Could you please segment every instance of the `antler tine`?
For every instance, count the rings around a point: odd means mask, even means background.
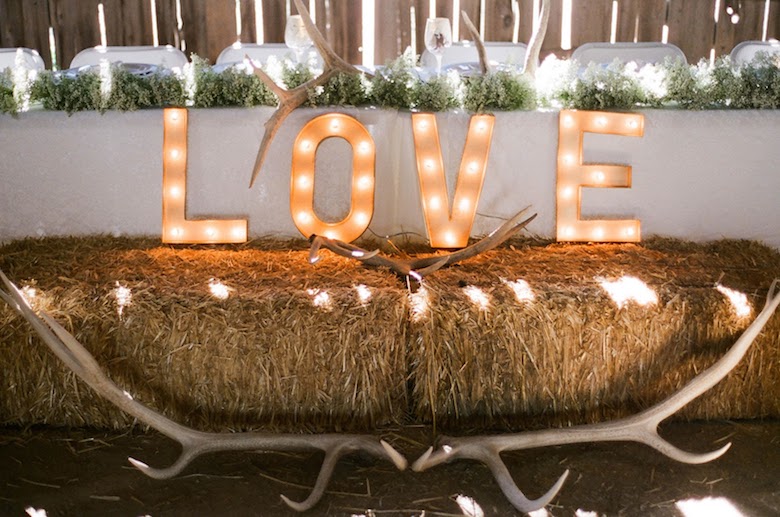
[[[539,25],[533,28],[533,33],[528,43],[524,66],[524,73],[534,79],[538,63],[540,53],[547,29],[551,10],[551,0],[542,0],[541,13],[539,20]]]
[[[376,457],[390,460],[402,471],[407,465],[402,455],[385,442],[370,436],[329,434],[317,435],[246,433],[208,433],[195,430],[177,423],[135,400],[126,392],[120,388],[105,374],[89,351],[71,334],[48,314],[40,310],[40,317],[33,311],[18,288],[0,270],[0,278],[9,292],[0,289],[0,298],[27,320],[44,342],[60,360],[97,393],[111,402],[120,409],[179,443],[182,449],[179,457],[171,466],[162,469],[154,468],[139,460],[127,458],[132,465],[147,476],[158,479],[170,478],[179,473],[197,457],[205,453],[229,450],[269,450],[288,451],[321,450],[326,453],[326,460],[313,492],[301,505],[305,509],[311,508],[321,498],[336,462],[346,453],[362,450]]]
[[[320,53],[327,68],[349,72],[361,73],[355,67],[344,60],[337,54],[334,51],[311,18],[309,11],[301,0],[296,0],[294,2],[309,35]]]
[[[442,446],[437,450],[429,449],[411,466],[414,471],[422,471],[445,462],[462,458],[474,459],[485,462],[491,469],[505,494],[515,506],[514,484],[503,463],[499,466],[501,452],[579,443],[618,441],[631,441],[648,445],[671,459],[690,464],[698,464],[711,461],[721,456],[730,448],[730,442],[714,452],[692,453],[680,449],[658,435],[658,424],[721,381],[740,361],[780,305],[780,278],[771,284],[764,308],[726,354],[714,364],[696,376],[682,389],[655,405],[635,415],[614,421],[563,428],[502,435],[448,438],[443,436],[439,441]],[[563,483],[564,474],[553,488]]]
[[[486,75],[489,70],[489,65],[484,44],[478,30],[476,28],[470,19],[466,11],[461,11],[462,18],[474,41],[478,53],[480,68],[482,75]]]

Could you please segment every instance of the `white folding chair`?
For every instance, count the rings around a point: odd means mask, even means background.
[[[733,66],[739,66],[750,63],[755,57],[757,53],[762,52],[772,55],[780,55],[780,41],[774,40],[768,41],[743,41],[736,45],[731,51],[730,55]]]
[[[500,42],[484,42],[488,62],[492,65],[508,65],[523,68],[527,49],[527,45],[522,43]],[[443,52],[442,63],[443,68],[459,65],[479,62],[478,52],[475,43],[468,41],[462,41],[453,44]],[[421,56],[421,67],[429,69],[435,69],[437,65],[435,56],[426,49]]]
[[[30,70],[42,71],[46,68],[44,62],[36,50],[22,47],[16,48],[0,48],[0,72],[7,68],[12,68],[19,64]]]
[[[587,68],[591,62],[600,65],[608,65],[616,59],[624,63],[634,62],[640,67],[645,65],[662,63],[668,57],[687,62],[685,55],[680,48],[672,44],[656,42],[622,42],[616,43],[595,42],[584,44],[576,48],[570,58],[577,61],[582,69]]]
[[[70,68],[80,68],[84,66],[98,65],[102,61],[107,61],[111,63],[120,62],[127,64],[135,64],[154,65],[170,69],[182,67],[189,62],[186,56],[182,51],[169,45],[164,46],[111,46],[105,47],[99,46],[82,50],[73,59],[70,64]]]
[[[294,51],[282,43],[257,44],[247,43],[236,43],[222,50],[216,61],[216,66],[226,66],[243,62],[247,55],[252,60],[264,65],[269,57],[273,56],[280,60],[287,59],[294,61],[296,59]],[[317,63],[321,66],[322,61],[318,51],[312,46],[307,52],[308,57],[316,56]]]

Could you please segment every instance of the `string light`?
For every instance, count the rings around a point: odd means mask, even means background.
[[[502,282],[511,289],[517,301],[521,303],[528,303],[535,300],[535,294],[527,281],[520,279],[513,281],[502,279]]]
[[[359,284],[354,286],[356,293],[361,304],[364,306],[368,304],[372,296],[372,292],[365,284]]]
[[[656,305],[658,302],[658,295],[648,285],[636,277],[630,276],[624,276],[615,281],[611,281],[601,278],[596,279],[619,308],[623,308],[629,301],[636,303],[641,306]]]
[[[230,293],[233,289],[216,279],[213,278],[209,280],[209,289],[211,294],[216,298],[222,300],[226,300],[230,295]]]
[[[122,286],[117,280],[116,285],[112,292],[115,299],[117,306],[117,312],[120,319],[122,318],[125,307],[130,305],[132,302],[132,293],[130,289],[125,286]]]
[[[410,311],[411,318],[413,322],[420,322],[427,316],[429,311],[430,299],[428,291],[425,286],[420,286],[417,291],[409,295]]]
[[[747,296],[743,293],[724,286],[720,284],[716,284],[716,289],[725,296],[727,297],[735,313],[738,318],[745,318],[751,315],[752,311],[752,307],[748,301]]]
[[[316,289],[307,289],[307,293],[312,299],[312,304],[316,307],[325,311],[329,311],[332,310],[332,302],[330,294],[326,290]]]
[[[463,288],[463,292],[471,302],[473,304],[480,310],[485,311],[489,308],[490,300],[487,294],[481,289],[475,286],[471,285]]]

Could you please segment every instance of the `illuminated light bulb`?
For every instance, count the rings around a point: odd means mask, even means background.
[[[595,119],[596,126],[602,127],[606,126],[607,122],[607,118],[603,116],[600,116]]]
[[[181,153],[181,151],[177,149],[174,149],[170,151],[171,158],[176,159],[177,159],[180,157]]]
[[[316,289],[307,289],[307,294],[312,297],[312,304],[316,307],[323,310],[328,311],[332,310],[332,303],[331,298],[328,292],[324,290]]]
[[[171,229],[171,235],[176,238],[182,237],[184,232],[183,233],[183,229],[178,227],[174,227],[176,228]]]
[[[216,229],[212,227],[210,227],[206,229],[206,235],[210,238],[215,238],[217,234],[218,233]]]
[[[22,287],[21,291],[23,296],[28,303],[32,304],[35,299],[37,295],[37,290],[33,287],[27,285]]]
[[[439,197],[438,196],[434,196],[429,199],[429,200],[428,204],[430,208],[434,210],[438,210],[441,206],[441,201]]]
[[[569,155],[565,155],[563,159],[564,163],[568,165],[571,165],[575,163],[575,159],[573,155],[567,154]]]
[[[362,153],[366,154],[367,153],[371,150],[371,146],[369,142],[365,141],[364,141],[359,144],[358,150]]]
[[[571,187],[566,187],[562,190],[561,194],[563,198],[568,199],[572,197],[575,190]]]
[[[354,286],[354,287],[361,305],[366,305],[370,300],[372,296],[371,290],[365,284],[361,284]]]
[[[181,190],[179,187],[175,186],[170,188],[169,193],[172,197],[177,198],[179,198],[181,194]]]
[[[597,227],[593,232],[593,236],[596,240],[600,240],[604,238],[604,229],[600,227]]]
[[[636,129],[639,125],[638,121],[634,119],[629,119],[627,122],[627,126],[632,129]]]
[[[329,230],[324,232],[325,237],[326,237],[329,239],[336,239],[338,236],[336,232]]]
[[[424,131],[428,129],[429,125],[427,120],[418,120],[416,124],[418,130]]]
[[[467,169],[469,173],[474,173],[478,172],[479,168],[479,166],[478,162],[474,161],[469,164]]]
[[[235,239],[245,239],[246,237],[245,228],[242,226],[236,226],[231,230],[231,233]]]
[[[658,295],[648,285],[636,277],[630,276],[624,276],[615,281],[609,281],[603,278],[595,278],[619,308],[624,307],[630,300],[641,306],[656,305],[658,302]]]
[[[122,318],[123,314],[124,308],[132,303],[132,293],[130,289],[121,285],[117,280],[116,285],[112,292],[116,302],[117,306],[117,312],[119,317]]]
[[[302,211],[298,212],[297,217],[298,221],[302,223],[306,223],[310,222],[312,218],[310,213],[305,211]]]
[[[600,183],[604,181],[605,177],[605,173],[601,171],[597,171],[593,173],[593,178],[596,183]]]
[[[455,236],[452,231],[448,231],[444,233],[444,240],[448,245],[453,246],[456,244],[456,240]]]
[[[311,184],[311,180],[309,176],[307,175],[299,175],[297,182],[299,188],[307,188],[312,185]]]
[[[569,226],[564,228],[563,231],[564,236],[569,238],[573,237],[575,233],[574,228]]]
[[[568,115],[566,115],[563,119],[564,126],[567,127],[572,127],[574,123],[574,120],[572,116]]]
[[[430,159],[426,160],[425,159],[424,164],[425,168],[430,170],[434,168],[435,163],[434,160]]]
[[[221,282],[213,278],[209,280],[209,289],[211,294],[216,298],[221,300],[225,300],[229,297],[230,293],[233,289],[227,286]]]
[[[479,132],[483,132],[486,130],[487,126],[487,124],[483,121],[481,121],[476,124],[476,130]]]
[[[483,311],[485,311],[489,308],[490,300],[487,294],[481,289],[477,287],[472,285],[463,288],[463,292],[476,307]]]
[[[526,280],[519,279],[515,281],[509,281],[502,278],[502,282],[510,288],[513,292],[517,301],[523,303],[528,303],[534,301],[535,297],[535,294]]]
[[[355,219],[358,224],[363,225],[368,222],[368,215],[364,212],[360,211],[355,214]]]
[[[624,230],[625,235],[629,236],[634,236],[635,232],[635,229],[632,227],[629,227]]]
[[[372,180],[371,176],[367,175],[361,177],[358,181],[358,187],[363,190],[368,189],[370,188],[372,184]]]
[[[303,140],[300,145],[301,150],[306,151],[307,151],[311,150],[312,146],[312,145],[311,141],[307,140]]]
[[[169,118],[171,122],[178,122],[180,119],[179,113],[176,111],[171,111],[169,115]]]
[[[340,129],[341,125],[340,121],[338,120],[333,120],[330,125],[331,130],[336,131],[337,131]]]
[[[466,211],[470,207],[471,203],[469,198],[464,198],[460,200],[459,205],[458,205],[461,211]]]
[[[748,316],[752,313],[752,309],[747,297],[744,293],[728,288],[718,283],[715,288],[722,294],[728,298],[736,315],[740,318],[744,318]]]
[[[410,315],[413,322],[420,322],[428,315],[430,302],[428,290],[422,285],[416,292],[409,295],[410,309]]]

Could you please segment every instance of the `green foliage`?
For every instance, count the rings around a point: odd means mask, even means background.
[[[100,78],[97,72],[84,72],[77,75],[66,74],[62,72],[46,71],[41,73],[31,87],[31,102],[41,102],[45,109],[63,111],[71,114],[78,111],[93,110],[104,111],[100,88]]]
[[[353,106],[364,105],[368,103],[368,97],[366,80],[364,75],[341,73],[336,73],[322,86],[308,90],[309,102],[309,106]]]
[[[258,105],[273,106],[277,104],[277,100],[274,94],[253,74],[249,74],[243,69],[239,67],[230,67],[219,73],[215,72],[204,60],[193,60],[195,83],[194,106],[199,108],[237,106],[249,107]]]
[[[569,108],[588,110],[630,109],[648,103],[648,98],[636,75],[628,73],[626,66],[617,61],[604,68],[591,62],[580,79],[575,82],[573,87],[564,100],[563,105]]]
[[[415,59],[411,52],[407,51],[389,64],[375,75],[371,83],[370,94],[370,101],[373,105],[386,108],[409,109],[413,106],[414,96],[414,87],[418,79],[414,69]]]
[[[733,100],[733,107],[747,109],[780,109],[780,68],[774,58],[765,52],[759,52],[749,66],[742,66],[738,72],[740,85],[738,94]]]
[[[442,75],[432,77],[427,81],[417,81],[414,86],[412,93],[412,103],[415,108],[420,111],[429,111],[433,112],[450,110],[460,107],[462,94],[459,90],[461,83],[459,78],[456,73],[453,73],[454,77]]]
[[[298,64],[291,67],[289,62],[285,61],[283,64],[282,73],[282,79],[284,84],[287,89],[292,89],[304,84],[314,78],[314,75],[311,69],[303,63]]]
[[[14,93],[11,68],[6,68],[0,75],[0,113],[9,113],[14,114],[18,112],[18,107],[14,97]]]
[[[476,75],[465,79],[465,97],[463,102],[465,109],[478,113],[493,111],[530,110],[536,108],[536,93],[534,87],[526,77],[518,73],[503,71],[490,72],[485,75]]]

